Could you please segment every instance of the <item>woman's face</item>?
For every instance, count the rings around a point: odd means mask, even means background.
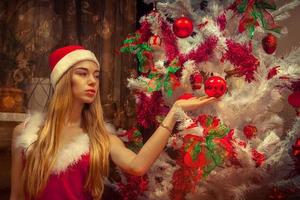
[[[73,98],[81,103],[92,103],[94,100],[98,91],[99,85],[99,70],[100,70],[96,63],[86,60],[87,61],[82,61],[75,64],[73,68],[72,79],[72,90]]]

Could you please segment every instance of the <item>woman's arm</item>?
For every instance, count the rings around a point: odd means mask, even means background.
[[[16,147],[15,142],[16,144],[16,139],[21,133],[24,125],[23,124],[19,124],[21,125],[16,126],[13,132],[11,148],[12,156],[11,178],[11,189],[10,200],[23,200],[24,198],[23,191],[22,172],[22,152],[20,147]]]
[[[171,109],[165,118],[162,122],[163,126],[159,126],[157,129],[137,154],[126,148],[122,141],[116,136],[110,134],[111,150],[111,156],[114,163],[127,172],[134,175],[140,176],[146,173],[151,166],[160,154],[167,143],[169,137],[171,133],[168,129],[172,130],[174,126],[176,121],[174,116],[176,107],[180,107],[185,111],[197,109],[198,108],[215,100],[215,98],[209,98],[205,97],[204,99],[193,98],[188,100],[178,100]]]

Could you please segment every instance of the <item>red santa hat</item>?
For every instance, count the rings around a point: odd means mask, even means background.
[[[55,87],[56,84],[66,71],[72,67],[72,66],[78,62],[86,60],[89,60],[95,62],[99,67],[99,63],[96,57],[93,52],[90,51],[81,46],[76,45],[72,45],[70,46],[66,46],[58,49],[53,52],[49,57],[49,64],[51,71],[50,80],[53,87]]]

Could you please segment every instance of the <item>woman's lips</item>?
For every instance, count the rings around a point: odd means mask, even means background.
[[[96,91],[94,90],[86,90],[86,94],[89,96],[94,96],[96,93]]]

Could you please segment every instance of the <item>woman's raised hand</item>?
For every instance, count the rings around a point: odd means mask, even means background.
[[[172,108],[178,107],[185,111],[190,111],[195,110],[203,106],[216,101],[218,99],[214,97],[203,96],[198,98],[197,97],[193,97],[188,99],[183,99],[177,100],[174,104]]]

